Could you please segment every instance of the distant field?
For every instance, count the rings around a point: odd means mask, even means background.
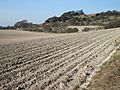
[[[24,90],[22,89],[31,90],[78,90],[82,88],[84,88],[83,84],[86,83],[88,78],[95,72],[96,68],[99,68],[99,66],[109,55],[117,46],[117,40],[120,39],[120,30],[119,28],[117,29],[104,30],[89,32],[85,32],[66,34],[56,34],[40,33],[21,31],[15,31],[11,30],[7,31],[0,31],[0,90]]]
[[[6,44],[11,43],[24,41],[29,40],[40,38],[43,38],[57,36],[54,34],[44,33],[38,32],[40,33],[36,32],[23,31],[15,30],[0,30],[0,46],[2,44]]]

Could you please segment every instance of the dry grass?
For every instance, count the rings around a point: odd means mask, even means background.
[[[111,57],[110,61],[105,63],[102,67],[102,70],[99,72],[98,73],[94,78],[93,76],[93,79],[90,84],[89,89],[90,90],[120,90],[120,49],[118,49],[116,53]]]

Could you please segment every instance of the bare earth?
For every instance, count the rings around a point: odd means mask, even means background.
[[[79,89],[80,90],[82,85],[86,82],[89,77],[99,66],[109,55],[116,47],[115,43],[120,37],[120,29],[113,29],[109,30],[103,30],[99,31],[85,32],[69,34],[58,34],[36,33],[34,32],[16,31],[11,30],[7,31],[0,31],[0,90],[32,90],[75,90]]]
[[[51,37],[56,35],[54,34],[44,33],[32,32],[24,31],[14,30],[10,30],[4,31],[6,30],[0,30],[0,45],[3,44],[13,43],[16,42],[14,43],[28,40],[30,40],[42,38]]]

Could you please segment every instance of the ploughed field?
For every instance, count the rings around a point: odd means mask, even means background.
[[[6,31],[8,33],[4,33],[2,37],[5,40],[1,39],[0,40],[0,90],[53,90],[76,90],[82,88],[81,86],[86,82],[88,78],[94,71],[109,55],[117,46],[116,42],[120,37],[120,29],[113,29],[109,30],[105,30],[89,32],[85,32],[68,34],[46,34],[42,33],[38,34],[33,33],[29,34],[30,40],[28,37],[24,40],[26,36],[25,32],[26,34],[30,32],[20,31],[15,31],[17,34],[23,32],[25,34],[16,39],[19,36],[15,34],[13,35],[8,34],[13,31]],[[6,40],[5,38],[6,36],[10,36]],[[13,42],[10,37],[14,38]],[[8,41],[9,43],[6,42]]]

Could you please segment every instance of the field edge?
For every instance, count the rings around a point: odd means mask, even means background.
[[[112,55],[110,59],[104,63],[103,64],[100,68],[101,70],[100,69],[94,77],[93,75],[93,77],[89,84],[87,88],[87,90],[119,90],[120,88],[120,80],[119,82],[120,78],[120,47],[118,48],[117,48],[116,52]]]

